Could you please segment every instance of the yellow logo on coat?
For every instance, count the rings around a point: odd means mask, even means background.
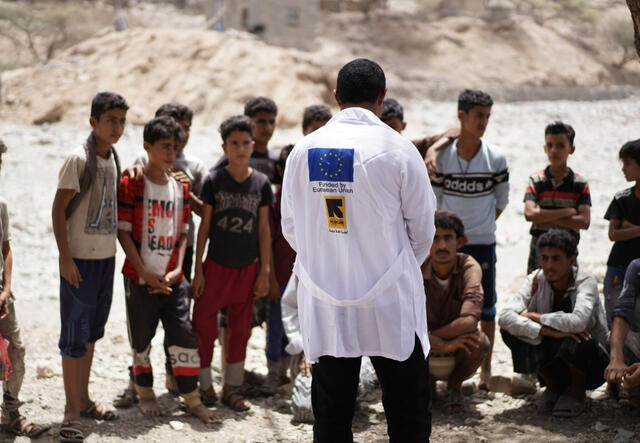
[[[330,229],[347,230],[345,198],[341,196],[324,196],[326,211],[328,222],[328,226]]]

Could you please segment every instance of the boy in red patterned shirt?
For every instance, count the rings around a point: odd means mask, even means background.
[[[199,359],[196,339],[192,332],[189,316],[189,283],[185,280],[182,268],[187,240],[188,220],[190,213],[188,185],[180,183],[167,173],[175,159],[181,128],[173,119],[167,116],[155,118],[146,124],[144,130],[144,147],[149,157],[142,179],[123,178],[118,189],[118,239],[127,256],[123,269],[130,338],[134,356],[134,381],[141,411],[146,415],[155,416],[164,415],[164,411],[157,402],[153,390],[153,375],[149,360],[150,346],[159,320],[162,320],[177,386],[189,412],[207,423],[216,418],[216,414],[202,404],[197,388],[199,369]]]

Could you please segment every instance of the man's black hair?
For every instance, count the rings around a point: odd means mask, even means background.
[[[303,114],[302,127],[305,131],[313,121],[322,121],[326,122],[332,118],[331,111],[329,107],[325,105],[312,105],[305,108]]]
[[[244,115],[250,117],[248,118],[253,118],[258,112],[262,111],[276,115],[277,115],[278,111],[277,105],[275,103],[272,99],[263,96],[259,96],[249,99],[245,104]]]
[[[458,98],[458,110],[468,113],[473,107],[478,106],[493,106],[493,101],[490,95],[482,91],[478,90],[465,89],[465,90],[461,92]]]
[[[183,135],[181,126],[172,118],[168,116],[160,116],[153,119],[145,124],[143,132],[143,141],[153,145],[158,140],[166,138],[172,138],[177,141],[182,140]]]
[[[364,58],[360,58],[352,61],[343,66],[338,74],[336,92],[341,104],[375,103],[378,98],[384,91],[386,87],[386,80],[385,75],[381,67],[373,61]]]
[[[293,144],[288,144],[281,149],[280,152],[277,162],[278,165],[284,170],[285,164],[286,166],[286,161],[294,146]]]
[[[170,116],[176,120],[187,121],[191,124],[193,117],[193,110],[189,107],[183,104],[175,102],[172,102],[161,105],[155,112],[155,117],[166,116]]]
[[[380,119],[380,120],[384,122],[392,118],[396,117],[403,122],[404,120],[403,108],[397,100],[393,98],[385,98]]]
[[[545,136],[549,134],[554,134],[552,135],[561,134],[565,134],[569,141],[571,146],[574,146],[575,131],[572,126],[561,121],[556,121],[549,124],[545,128]]]
[[[247,132],[253,140],[253,135],[254,125],[252,119],[245,115],[237,115],[226,119],[220,126],[219,131],[221,135],[224,144],[229,136],[233,131]]]
[[[440,210],[435,211],[434,221],[435,227],[439,227],[443,229],[452,229],[456,234],[456,238],[465,238],[464,224],[460,218],[455,213],[448,211]]]
[[[565,252],[567,258],[571,258],[577,256],[577,242],[574,236],[565,230],[555,229],[551,229],[540,236],[536,244],[538,253],[540,253],[541,249],[545,247],[550,247],[560,249]]]
[[[100,92],[92,99],[90,115],[92,117],[99,121],[102,114],[111,109],[120,109],[127,111],[129,107],[125,100],[121,95],[111,92]]]
[[[640,166],[640,139],[630,141],[624,144],[621,148],[619,152],[619,159],[631,159],[635,161]]]

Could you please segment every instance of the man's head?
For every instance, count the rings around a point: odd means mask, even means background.
[[[266,97],[260,96],[249,99],[245,104],[244,115],[248,117],[253,121],[254,127],[253,137],[260,152],[266,152],[267,146],[272,136],[275,129],[278,110],[274,101]]]
[[[458,100],[458,118],[461,124],[461,131],[465,132],[478,138],[482,138],[487,127],[493,103],[491,96],[479,90],[474,90],[466,89],[460,93]]]
[[[167,169],[171,168],[176,157],[178,144],[183,136],[181,127],[173,118],[166,116],[161,116],[153,119],[145,124],[143,132],[144,144],[144,148],[148,155],[148,164],[163,169]]]
[[[99,92],[93,99],[91,104],[90,119],[89,121],[97,141],[107,144],[115,144],[123,133],[126,120],[126,113],[129,107],[124,98],[117,94],[110,92]]]
[[[404,120],[403,108],[397,100],[393,98],[385,98],[383,104],[382,112],[380,118],[383,122],[399,133],[401,133],[405,129],[407,124]]]
[[[544,150],[548,157],[549,162],[552,167],[566,167],[568,156],[573,153],[575,149],[574,145],[575,131],[571,126],[561,121],[555,121],[545,127],[545,143]]]
[[[156,111],[155,117],[166,116],[172,117],[182,128],[184,135],[184,140],[179,144],[178,149],[180,153],[183,150],[188,141],[193,117],[193,110],[189,107],[180,103],[174,102],[161,105]]]
[[[275,165],[277,173],[276,176],[276,184],[282,184],[282,177],[283,179],[286,163],[286,161],[294,146],[292,143],[283,147],[280,151],[279,157]]]
[[[253,151],[254,143],[253,137],[254,131],[254,124],[251,118],[244,115],[236,115],[225,120],[221,125],[219,129],[223,142],[222,147],[229,159],[229,163],[232,167],[237,164],[247,165]]]
[[[562,282],[570,276],[572,266],[575,264],[577,253],[577,244],[576,240],[568,231],[555,229],[551,229],[540,236],[537,242],[538,259],[546,279],[552,284],[556,282]]]
[[[329,107],[325,105],[312,105],[305,108],[303,114],[302,127],[302,131],[305,136],[326,124],[332,117],[331,112]]]
[[[339,72],[337,79],[337,85],[334,94],[337,102],[341,109],[356,106],[363,107],[370,110],[379,117],[381,115],[384,98],[386,91],[386,80],[385,75],[381,67],[376,63],[368,59],[360,58],[352,61],[343,66]]]
[[[434,222],[436,230],[430,253],[431,261],[433,264],[440,265],[450,264],[452,270],[455,263],[457,250],[463,246],[466,240],[464,229],[464,225],[461,219],[453,212],[439,210],[435,212]]]
[[[626,143],[622,146],[619,152],[619,157],[623,164],[622,170],[626,180],[629,181],[640,181],[640,138]]]
[[[0,139],[0,169],[1,171],[2,163],[2,158],[3,154],[7,152],[7,147],[5,143],[4,143],[2,139]]]

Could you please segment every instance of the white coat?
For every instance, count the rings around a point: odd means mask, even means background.
[[[429,350],[425,298],[420,265],[425,259],[433,241],[435,200],[424,163],[413,144],[383,123],[370,111],[360,108],[347,108],[336,115],[324,126],[301,140],[291,152],[285,168],[282,197],[282,232],[297,254],[294,271],[299,280],[298,297],[300,326],[306,358],[310,363],[325,355],[339,357],[380,356],[402,361],[408,359],[414,349],[416,335],[420,340],[426,357]]]

